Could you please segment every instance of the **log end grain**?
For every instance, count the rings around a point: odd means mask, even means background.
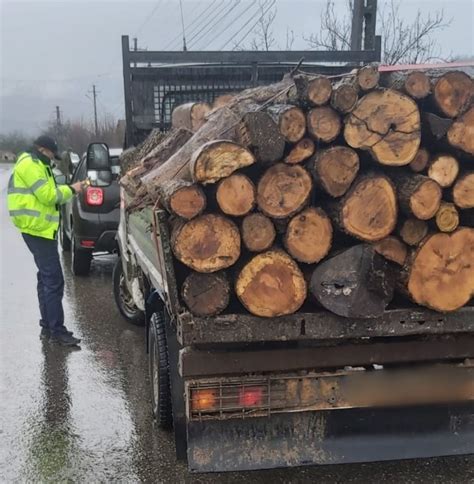
[[[212,316],[219,314],[226,309],[229,303],[230,295],[230,285],[228,279],[225,274],[221,272],[209,274],[193,272],[186,277],[181,290],[181,296],[186,306],[192,314],[203,317]]]
[[[307,119],[308,133],[315,139],[322,142],[329,143],[335,140],[341,131],[341,120],[339,115],[335,110],[328,106],[324,106],[320,107],[314,108],[308,112]]]
[[[453,188],[453,201],[459,208],[464,209],[474,208],[474,171],[466,173],[459,177],[455,184]]]
[[[311,105],[316,106],[320,106],[326,104],[330,100],[332,91],[332,85],[330,80],[326,77],[322,76],[318,76],[308,82],[307,96],[309,101]]]
[[[452,232],[456,230],[459,225],[459,214],[454,204],[445,202],[442,202],[436,214],[435,220],[438,228],[441,232]]]
[[[242,223],[242,241],[247,249],[252,252],[261,252],[267,250],[272,246],[276,236],[276,230],[271,220],[263,214],[257,213],[253,213],[245,217]]]
[[[358,91],[354,85],[347,83],[341,83],[338,87],[334,89],[331,98],[331,106],[335,109],[343,113],[348,113],[352,111],[356,105],[358,100]]]
[[[290,217],[302,209],[309,199],[312,187],[312,179],[308,172],[300,165],[289,165],[281,163],[268,169],[259,181],[257,189],[257,202],[260,209],[267,216],[278,219]]]
[[[381,164],[391,166],[401,166],[409,164],[414,158],[419,150],[421,138],[420,121],[420,114],[417,105],[413,99],[399,92],[389,89],[371,92],[360,99],[354,111],[350,113],[345,124],[344,135],[346,142],[352,147],[370,151],[373,158]]]
[[[237,296],[247,310],[256,316],[267,317],[275,317],[294,313],[303,305],[307,292],[306,283],[302,273],[295,261],[285,252],[278,250],[272,250],[255,256],[243,267],[236,280],[235,288]]]
[[[474,229],[463,227],[450,234],[438,233],[429,236],[417,251],[409,268],[407,289],[410,295],[416,303],[437,311],[444,312],[454,311],[467,304],[474,294]]]
[[[287,249],[290,255],[300,262],[311,264],[316,263],[323,259],[328,253],[332,244],[332,236],[333,232],[331,223],[329,218],[323,210],[315,207],[309,207],[293,217],[288,224],[284,242]]]
[[[407,244],[411,246],[416,246],[425,238],[428,233],[428,224],[424,221],[414,218],[408,218],[401,224],[399,233],[402,240]]]
[[[223,213],[233,216],[243,216],[250,212],[254,207],[256,202],[256,189],[254,184],[247,176],[240,173],[235,173],[220,181],[217,188],[216,197],[218,204]]]
[[[426,178],[412,193],[409,199],[409,204],[411,213],[421,220],[427,220],[433,217],[439,209],[442,195],[442,190],[438,183],[432,179]]]
[[[409,167],[414,173],[419,173],[424,171],[428,165],[430,157],[428,150],[424,148],[420,148],[415,156],[415,158],[410,162]]]
[[[378,84],[380,76],[377,66],[369,65],[363,67],[357,71],[357,81],[359,86],[361,90],[366,91],[374,89]]]
[[[456,158],[447,154],[439,154],[432,159],[428,171],[428,176],[439,184],[442,188],[450,187],[456,179],[459,173],[459,164]]]
[[[311,139],[307,138],[303,138],[293,146],[288,155],[285,157],[284,162],[290,164],[295,164],[300,163],[309,158],[314,154],[315,148],[315,144]]]
[[[302,139],[306,131],[306,119],[303,110],[298,107],[286,104],[275,104],[268,108],[268,112],[277,124],[281,134],[285,139],[287,141],[291,143],[295,143]]]
[[[466,73],[459,71],[453,71],[442,75],[436,82],[434,86],[433,93],[434,100],[437,106],[444,115],[452,118],[456,117],[464,111],[469,105],[472,100],[474,92],[474,87],[473,80]]]
[[[406,92],[412,97],[416,99],[422,99],[426,97],[430,94],[431,88],[431,83],[429,78],[424,72],[420,71],[414,71],[409,73],[405,81],[404,86]]]
[[[399,265],[403,267],[407,259],[408,251],[407,246],[397,237],[393,236],[389,236],[373,244],[375,251],[386,259]]]
[[[190,164],[191,173],[194,181],[204,184],[214,183],[221,179],[230,175],[237,170],[251,165],[256,161],[254,156],[249,150],[238,144],[230,141],[222,140],[217,140],[204,143],[193,155]]]
[[[169,206],[170,212],[183,218],[189,220],[201,214],[206,209],[206,198],[202,189],[198,185],[190,184],[178,188],[171,193],[167,201],[167,206]]]
[[[474,106],[465,113],[457,119],[456,119],[447,132],[447,138],[450,145],[463,151],[471,155],[474,155]]]
[[[208,273],[227,268],[234,264],[240,256],[240,233],[236,225],[230,220],[221,215],[213,214],[205,214],[184,223],[178,223],[173,227],[171,240],[174,256],[185,265],[198,272]]]

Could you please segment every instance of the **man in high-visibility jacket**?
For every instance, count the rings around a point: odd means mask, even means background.
[[[64,315],[62,303],[64,284],[62,269],[59,257],[56,238],[59,226],[59,206],[72,198],[74,194],[82,191],[83,183],[79,182],[69,185],[57,185],[53,175],[51,161],[58,156],[56,141],[48,136],[41,136],[35,141],[32,149],[18,155],[8,186],[8,209],[14,225],[19,229],[25,242],[33,256],[38,269],[37,278],[37,288],[40,311],[41,337],[68,346],[76,345],[81,342],[64,327]]]

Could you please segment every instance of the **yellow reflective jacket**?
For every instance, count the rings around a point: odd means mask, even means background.
[[[59,225],[59,206],[73,197],[73,190],[67,185],[57,186],[50,165],[42,161],[35,153],[24,152],[18,156],[8,186],[8,210],[14,224],[20,231],[24,233],[49,239],[55,239]]]

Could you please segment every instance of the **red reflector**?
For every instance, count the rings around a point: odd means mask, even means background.
[[[86,191],[86,202],[88,205],[97,206],[102,205],[104,200],[104,194],[102,188],[92,187],[88,187]]]
[[[80,243],[81,246],[86,247],[94,247],[95,243],[94,241],[90,240],[82,240]]]
[[[239,396],[239,405],[245,407],[250,407],[261,406],[263,402],[263,387],[256,386],[252,387],[247,387],[240,389]]]

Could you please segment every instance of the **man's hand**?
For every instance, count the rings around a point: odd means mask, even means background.
[[[84,181],[79,181],[72,184],[71,185],[71,186],[77,194],[81,193],[85,187]]]

